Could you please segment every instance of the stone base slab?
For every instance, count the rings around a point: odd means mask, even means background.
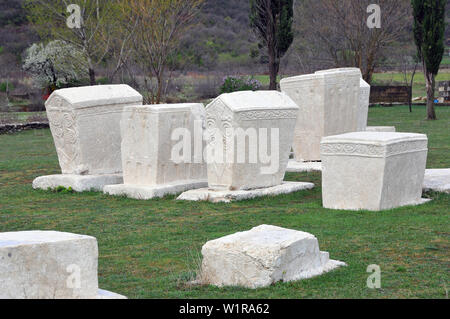
[[[97,298],[96,299],[112,300],[115,299],[120,300],[127,299],[127,297],[121,295],[108,291],[99,289],[98,292]]]
[[[119,184],[123,183],[123,177],[121,174],[105,175],[52,175],[39,177],[34,180],[32,185],[34,189],[40,189],[44,190],[55,189],[59,187],[72,188],[76,192],[103,191],[104,186],[109,185],[115,184]]]
[[[287,170],[285,171],[293,173],[312,172],[321,172],[322,170],[322,163],[320,162],[299,162],[295,160],[290,160],[288,163]]]
[[[276,186],[267,188],[251,190],[227,191],[216,191],[206,188],[188,191],[182,194],[178,198],[178,200],[197,201],[207,201],[215,203],[229,203],[235,201],[247,200],[260,197],[269,196],[275,196],[283,194],[287,194],[299,191],[312,189],[316,186],[312,183],[294,182],[284,182],[283,184]]]
[[[424,191],[432,191],[439,192],[450,193],[450,169],[430,169],[426,170],[424,183]]]
[[[398,206],[390,208],[380,209],[360,209],[346,208],[332,207],[328,207],[324,205],[324,208],[329,209],[336,210],[355,211],[360,211],[364,210],[371,211],[380,211],[384,210],[402,208],[400,207],[417,206],[422,205],[432,201],[432,199],[425,198],[421,198],[419,201],[413,202]]]
[[[117,196],[125,196],[133,199],[142,200],[149,200],[155,198],[161,198],[168,195],[175,195],[189,190],[207,187],[208,183],[205,181],[191,181],[189,182],[177,183],[153,186],[127,185],[123,184],[119,185],[109,185],[104,187],[104,193],[108,195]]]

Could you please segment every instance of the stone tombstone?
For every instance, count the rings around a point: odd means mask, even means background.
[[[369,132],[396,132],[396,127],[392,126],[367,126],[366,131]]]
[[[350,132],[354,132],[358,130],[358,121],[360,94],[360,82],[361,74],[359,70],[350,69],[341,71],[326,71],[319,73],[286,78],[281,81],[281,89],[294,100],[300,109],[295,131],[293,147],[296,161],[320,161],[320,144],[322,137]]]
[[[282,184],[284,178],[292,143],[295,125],[298,113],[298,106],[285,94],[275,91],[243,91],[227,94],[222,94],[206,107],[207,123],[208,148],[216,150],[218,155],[221,149],[223,156],[207,156],[208,178],[209,187],[213,190],[248,190],[271,187]]]
[[[326,73],[338,71],[350,71],[359,72],[360,76],[360,91],[359,106],[357,120],[357,131],[366,131],[368,119],[369,106],[370,102],[370,98],[371,86],[363,79],[362,74],[359,68],[337,68],[339,69],[334,69],[319,71],[315,73],[317,74]]]
[[[70,88],[55,91],[46,102],[46,109],[60,164],[63,174],[80,175],[90,175],[117,174],[122,172],[120,144],[121,143],[120,122],[122,112],[125,106],[143,103],[143,98],[139,93],[127,85],[101,85],[97,86]]]
[[[98,289],[98,278],[97,274],[98,262],[98,252],[97,241],[94,237],[50,231],[27,231],[23,232],[14,232],[0,233],[0,299],[120,299],[125,297]]]
[[[329,253],[320,251],[318,240],[314,235],[304,232],[267,225],[262,225],[249,231],[237,233],[207,242],[202,249],[203,260],[200,274],[197,281],[203,284],[208,284],[220,287],[227,286],[238,286],[253,289],[267,287],[279,281],[287,282],[305,279],[317,276],[333,270],[346,264],[340,261],[330,260]]]
[[[168,184],[176,182],[199,180],[206,180],[206,166],[203,161],[203,131],[205,120],[205,109],[203,104],[170,104],[165,105],[133,106],[125,108],[121,125],[123,139],[122,144],[122,159],[124,167],[124,183],[130,185],[143,185],[147,186]],[[177,140],[172,140],[172,135],[181,129],[189,134],[183,138],[187,149],[180,149],[180,159],[176,160],[172,158],[173,150],[180,142],[177,135]],[[187,154],[187,158],[182,157]]]
[[[322,163],[323,207],[331,209],[380,211],[408,205],[417,205],[424,202],[421,198],[428,152],[428,140],[426,135],[409,133],[371,132],[356,132],[341,135],[325,137],[322,142]]]

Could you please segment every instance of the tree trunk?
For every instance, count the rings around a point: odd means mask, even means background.
[[[277,90],[277,78],[279,70],[279,61],[277,61],[274,43],[269,43],[268,45],[269,65],[270,83],[269,90]]]
[[[427,119],[430,120],[435,120],[437,119],[435,111],[434,103],[435,93],[435,75],[429,72],[425,69],[426,86],[427,90]]]
[[[162,95],[162,77],[164,77],[160,74],[158,74],[157,77],[157,89],[156,100],[155,104],[160,104]]]
[[[92,86],[96,85],[96,80],[95,71],[94,69],[90,67],[89,69],[90,85]]]

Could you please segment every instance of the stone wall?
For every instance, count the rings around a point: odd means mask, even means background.
[[[371,86],[370,104],[381,103],[409,103],[411,96],[411,88],[406,86]]]
[[[0,125],[0,135],[5,134],[10,134],[27,130],[36,129],[42,129],[49,128],[49,124],[44,122],[32,122],[34,123],[18,124],[6,124]]]

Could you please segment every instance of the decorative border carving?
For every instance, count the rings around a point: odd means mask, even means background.
[[[257,111],[246,111],[238,112],[241,121],[266,120],[283,119],[297,119],[298,114],[298,110],[259,110]]]
[[[81,152],[79,142],[78,130],[76,125],[77,119],[75,112],[71,111],[64,107],[64,102],[60,97],[55,97],[52,101],[52,105],[47,110],[50,125],[61,168],[64,174],[65,173],[83,174],[83,169],[79,167],[80,154]]]
[[[415,141],[407,141],[386,145],[363,144],[359,143],[337,143],[321,144],[321,153],[324,155],[335,155],[352,156],[375,157],[384,158],[402,154],[426,151],[428,150],[426,140],[417,140]]]

